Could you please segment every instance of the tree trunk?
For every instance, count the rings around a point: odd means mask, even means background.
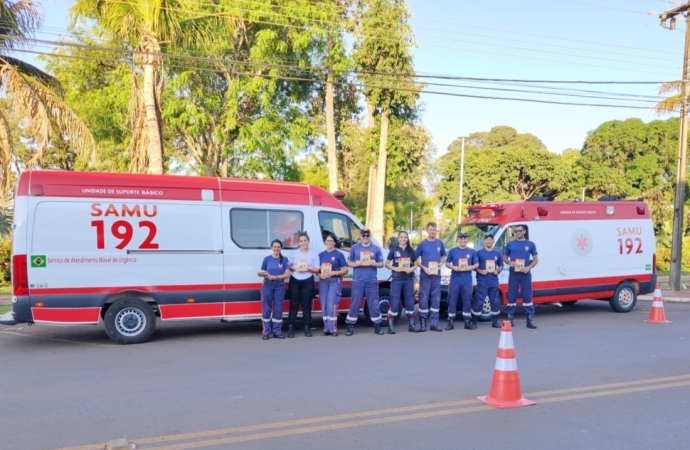
[[[329,190],[332,194],[338,190],[337,177],[337,161],[335,135],[334,110],[334,91],[332,79],[332,71],[329,69],[327,76],[326,89],[326,118],[327,140],[327,154],[328,162],[329,184]]]
[[[371,227],[372,235],[378,240],[381,245],[385,245],[383,239],[385,234],[384,225],[384,205],[387,157],[387,146],[389,127],[389,110],[383,110],[381,116],[381,128],[377,169],[376,172],[376,182],[374,186],[374,195],[373,222]]]
[[[156,95],[156,70],[153,64],[154,55],[148,53],[144,67],[144,84],[143,88],[144,94],[144,101],[146,120],[146,129],[148,141],[148,148],[147,152],[149,159],[149,164],[148,173],[153,174],[163,174],[163,158],[161,128],[161,119],[159,116],[158,99]]]
[[[370,166],[369,169],[368,187],[367,194],[367,204],[365,224],[367,227],[371,227],[373,223],[373,213],[374,205],[373,200],[375,192],[376,174],[376,166]]]
[[[373,216],[374,205],[373,200],[375,192],[376,174],[376,166],[370,166],[369,171],[369,180],[367,198],[366,219],[365,224],[367,227],[371,227],[374,219]],[[366,100],[368,123],[368,127],[371,131],[375,125],[375,106]]]

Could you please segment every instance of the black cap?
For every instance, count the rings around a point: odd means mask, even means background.
[[[463,232],[462,232],[460,233],[459,233],[457,237],[460,238],[468,238],[468,234]]]
[[[490,237],[493,239],[495,239],[494,235],[490,233],[488,233],[484,235],[484,239],[486,239]]]
[[[366,228],[363,228],[360,233],[360,235],[367,234],[371,235],[371,233],[370,229]]]

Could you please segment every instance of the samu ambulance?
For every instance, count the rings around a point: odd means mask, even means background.
[[[612,309],[617,312],[629,312],[635,307],[637,296],[653,292],[657,282],[656,267],[656,245],[649,208],[643,201],[600,201],[582,202],[526,201],[467,206],[468,212],[461,224],[444,240],[447,250],[457,245],[456,238],[459,231],[469,234],[469,245],[478,250],[483,247],[483,237],[491,233],[495,238],[495,248],[502,252],[506,244],[514,239],[513,226],[523,224],[527,229],[525,238],[535,242],[540,262],[531,270],[534,290],[533,303],[554,303],[571,304],[582,299],[608,300]],[[498,276],[502,302],[505,306],[509,270],[505,270]],[[444,300],[447,295],[450,271],[446,270],[442,272],[442,292]],[[488,317],[491,308],[486,300],[483,315]]]
[[[11,325],[16,323],[69,325],[104,323],[107,334],[117,343],[138,343],[150,338],[157,320],[212,319],[231,321],[259,319],[261,312],[260,294],[261,280],[256,274],[274,239],[282,239],[284,255],[298,247],[298,232],[306,230],[310,237],[312,251],[325,251],[323,238],[327,232],[336,235],[338,250],[345,252],[360,239],[362,226],[339,200],[321,188],[302,183],[199,177],[56,171],[25,171],[16,183],[12,257],[13,310],[2,317],[0,324]],[[388,312],[388,273],[380,269],[382,312]],[[351,281],[345,278],[339,312],[348,312]],[[321,306],[317,297],[313,302],[314,312],[320,312]]]

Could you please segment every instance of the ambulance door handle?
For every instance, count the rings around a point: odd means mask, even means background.
[[[566,269],[560,266],[559,266],[557,270],[559,274],[563,275],[561,276],[566,276],[567,272]]]
[[[127,250],[127,254],[223,254],[223,250]]]

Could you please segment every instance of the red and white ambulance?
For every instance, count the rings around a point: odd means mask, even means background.
[[[476,249],[483,247],[483,237],[488,233],[495,235],[495,248],[502,252],[505,245],[515,238],[512,227],[522,223],[527,229],[526,238],[536,243],[540,263],[532,270],[534,303],[554,303],[571,304],[580,299],[595,299],[608,300],[612,309],[618,312],[629,312],[634,308],[638,295],[653,292],[657,281],[655,237],[648,205],[641,201],[600,201],[582,202],[526,201],[467,206],[468,213],[461,223],[444,241],[447,248],[455,247],[458,230],[467,233],[472,246]],[[499,276],[502,303],[506,303],[508,271],[504,270]],[[442,272],[442,292],[447,293],[450,272]],[[487,300],[484,313],[488,316],[490,310]]]
[[[323,189],[303,183],[198,177],[144,175],[56,171],[28,171],[21,174],[16,185],[12,252],[13,310],[0,319],[1,324],[27,323],[68,325],[104,323],[108,335],[119,344],[144,342],[155,329],[156,320],[217,319],[228,321],[259,319],[261,312],[260,295],[261,279],[255,276],[263,258],[270,253],[270,242],[277,238],[283,241],[284,254],[298,247],[298,232],[306,230],[310,236],[312,250],[324,251],[323,234],[332,232],[337,238],[337,248],[345,253],[358,240],[362,226],[340,201]],[[380,270],[382,311],[388,312],[388,272]],[[351,280],[345,279],[340,311],[348,312]],[[317,297],[313,303],[314,312],[320,312],[321,306]]]

